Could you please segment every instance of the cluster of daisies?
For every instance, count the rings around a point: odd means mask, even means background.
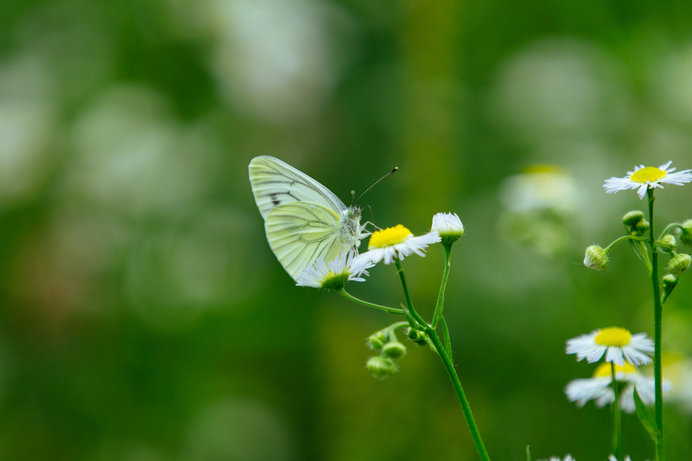
[[[655,399],[654,386],[654,379],[639,372],[637,366],[651,363],[651,355],[654,351],[654,342],[643,333],[631,334],[628,330],[618,327],[608,327],[568,340],[566,350],[567,354],[575,354],[578,360],[586,359],[590,363],[595,363],[604,358],[604,362],[597,367],[591,378],[572,380],[566,387],[565,391],[569,400],[583,407],[588,401],[594,401],[597,407],[602,407],[615,401],[615,395],[612,382],[613,378],[621,388],[619,406],[624,411],[630,413],[635,412],[634,393],[636,391],[644,404],[652,405]],[[664,383],[664,390],[669,390],[670,384]]]
[[[425,250],[429,245],[440,242],[444,244],[450,244],[461,237],[464,232],[463,224],[456,213],[437,213],[432,220],[431,231],[417,237],[407,228],[400,224],[395,226],[375,231],[370,237],[367,252],[360,254],[354,249],[344,252],[328,262],[320,258],[311,266],[305,269],[297,278],[297,285],[318,288],[334,289],[339,290],[349,281],[366,281],[363,277],[369,275],[368,270],[380,262],[390,264],[413,254],[425,257]]]

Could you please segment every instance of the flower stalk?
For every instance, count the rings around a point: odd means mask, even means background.
[[[656,441],[656,460],[661,461],[665,460],[664,449],[663,424],[662,371],[662,307],[660,290],[658,260],[658,250],[655,244],[654,229],[654,205],[655,199],[653,189],[648,189],[648,206],[650,227],[649,232],[649,243],[651,254],[651,279],[653,295],[654,317],[654,368],[655,390],[655,418],[657,426],[661,435]]]
[[[622,418],[619,400],[619,386],[616,378],[615,365],[612,361],[610,364],[611,374],[611,383],[614,394],[614,400],[612,405],[613,415],[613,454],[617,461],[621,461],[621,449],[622,427]]]
[[[416,311],[413,305],[406,281],[405,275],[400,261],[396,258],[394,261],[401,281],[408,309],[408,313],[417,324],[412,326],[423,330],[430,340],[441,359],[451,381],[460,404],[470,432],[479,455],[482,461],[491,461],[482,439],[471,410],[470,404],[465,394],[459,377],[453,363],[449,349],[443,345],[434,327],[424,321]],[[442,293],[446,284],[445,280],[441,289]],[[440,307],[439,318],[443,320]],[[441,302],[438,296],[438,307]],[[447,342],[448,332],[445,336]],[[449,251],[445,252],[449,255]]]

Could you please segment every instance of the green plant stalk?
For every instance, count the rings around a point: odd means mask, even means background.
[[[399,260],[395,258],[395,263],[401,282],[409,312],[412,318],[418,323],[418,327],[423,329],[430,339],[439,355],[454,387],[455,391],[468,425],[473,440],[480,457],[482,461],[490,461],[490,458],[484,445],[474,418],[468,401],[450,355],[443,345],[434,328],[425,322],[416,311],[413,305],[407,285],[403,269]]]
[[[463,389],[462,385],[450,356],[444,348],[435,330],[428,326],[426,331],[435,347],[451,380],[459,402],[461,406],[470,432],[475,445],[480,457],[484,461],[490,461],[489,455],[483,443],[479,430],[477,426],[468,400]]]
[[[403,315],[405,312],[403,309],[395,308],[381,305],[369,302],[356,297],[347,292],[344,288],[340,288],[342,289],[337,290],[339,294],[348,299],[361,305],[379,310],[390,313]]]
[[[404,273],[403,268],[399,259],[395,258],[394,260],[400,279],[405,296],[406,302],[408,309],[406,312],[415,322],[419,327],[424,329],[428,325],[417,312],[414,307],[411,299]],[[416,324],[411,326],[416,327]]]
[[[651,280],[653,293],[654,311],[654,341],[655,345],[654,358],[655,402],[655,417],[657,425],[661,435],[656,442],[656,461],[664,461],[663,413],[661,347],[662,343],[661,332],[662,334],[662,308],[660,290],[658,263],[658,252],[655,245],[654,230],[654,203],[655,199],[653,189],[647,189],[650,228],[649,237],[649,244],[651,251]]]
[[[446,287],[451,266],[451,250],[452,246],[450,243],[443,245],[445,253],[445,264],[441,283],[437,301],[432,321],[432,327],[436,328],[439,321],[443,314],[444,299]]]
[[[611,362],[611,382],[614,394],[614,399],[612,407],[613,413],[613,453],[617,461],[621,461],[621,450],[622,428],[622,418],[619,400],[619,387],[616,379],[615,366],[613,362]]]
[[[682,224],[678,223],[669,223],[660,234],[657,240],[661,240],[667,233],[673,229],[682,227]]]

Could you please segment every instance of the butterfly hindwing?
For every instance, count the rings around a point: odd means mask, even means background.
[[[330,261],[350,245],[340,237],[341,220],[338,214],[328,207],[316,203],[298,202],[291,202],[273,207],[268,214],[265,221],[265,228],[269,245],[279,261],[291,277],[296,280],[303,270],[319,258]]]
[[[252,159],[249,165],[249,175],[255,200],[262,216],[265,220],[272,209],[280,205],[295,202],[306,202],[318,204],[338,212],[345,210],[346,206],[338,197],[322,184],[288,164],[271,156],[259,156]]]

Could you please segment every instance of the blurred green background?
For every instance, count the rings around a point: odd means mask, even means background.
[[[296,287],[271,254],[247,179],[247,164],[254,155],[273,154],[316,178],[348,203],[350,189],[361,191],[396,164],[401,170],[363,198],[364,218],[385,226],[403,223],[417,233],[428,231],[433,213],[452,210],[461,216],[467,232],[455,249],[446,309],[458,368],[488,448],[494,460],[521,460],[528,443],[536,459],[571,453],[580,461],[605,459],[609,449],[610,411],[589,405],[579,410],[562,393],[568,380],[590,376],[594,368],[563,353],[566,339],[612,324],[652,334],[652,311],[646,273],[625,245],[616,249],[607,272],[590,272],[580,264],[586,244],[606,244],[621,234],[620,215],[645,204],[630,192],[606,197],[601,188],[604,178],[623,175],[637,163],[659,165],[670,159],[681,169],[692,167],[692,8],[688,2],[485,1],[153,0],[94,2],[83,0],[3,0],[0,17],[0,460],[202,460],[263,461],[474,460],[477,455],[442,365],[431,352],[411,344],[397,376],[385,381],[374,380],[365,369],[367,336],[394,320],[318,290]],[[676,354],[668,374],[675,387],[665,414],[670,460],[692,459],[692,308],[692,285],[686,273],[664,311],[665,349]],[[427,257],[405,260],[415,303],[429,317],[442,269],[442,251],[434,246]],[[377,302],[396,305],[403,300],[394,270],[381,265],[353,294]],[[657,193],[658,223],[692,217],[692,187],[669,187]],[[652,444],[632,415],[624,418],[624,450],[637,461],[653,457]]]

